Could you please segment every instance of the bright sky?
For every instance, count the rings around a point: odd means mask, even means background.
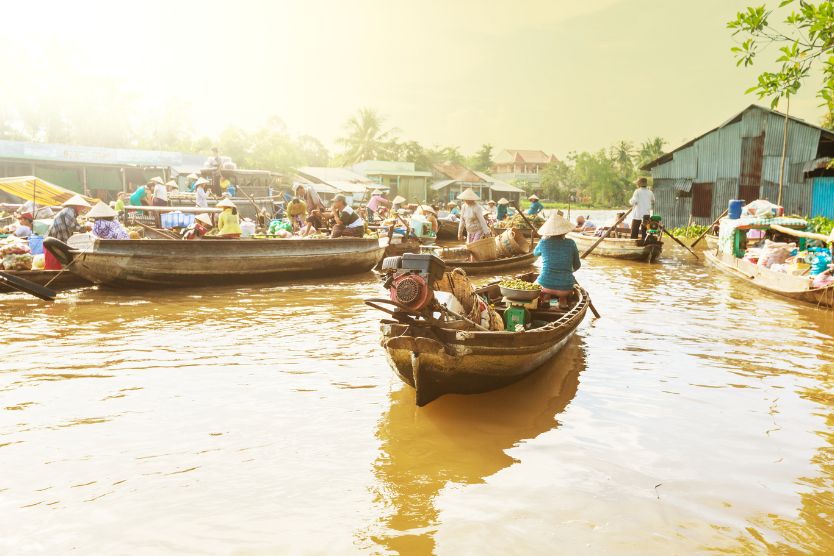
[[[400,0],[184,1],[101,2],[63,1],[15,2],[4,5],[4,30],[0,39],[0,104],[25,102],[44,112],[64,103],[82,111],[132,98],[144,108],[148,125],[159,125],[160,114],[173,114],[200,133],[215,134],[227,124],[253,128],[274,114],[283,119],[293,134],[313,134],[331,148],[344,122],[359,106],[377,109],[407,138],[429,145],[458,145],[467,153],[488,142],[499,148],[534,148],[563,155],[570,151],[597,149],[621,139],[638,141],[659,134],[674,146],[729,118],[756,99],[743,93],[753,83],[756,70],[738,70],[729,50],[733,43],[725,25],[738,9],[763,0]],[[817,123],[822,113],[811,89],[792,102],[792,113]]]

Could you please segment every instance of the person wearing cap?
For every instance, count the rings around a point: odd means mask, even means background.
[[[367,204],[366,209],[367,217],[368,221],[373,220],[375,215],[379,214],[381,208],[389,208],[392,206],[392,202],[385,198],[385,193],[376,189],[371,192],[371,197]]]
[[[27,212],[18,215],[18,225],[14,231],[14,236],[20,238],[27,238],[32,235],[34,219],[32,214]]]
[[[569,221],[562,216],[554,212],[545,223],[539,228],[538,233],[541,239],[534,249],[534,254],[542,258],[542,270],[537,280],[544,293],[558,297],[560,309],[568,308],[568,299],[573,292],[575,281],[573,273],[581,267],[581,261],[576,243],[572,239],[564,237],[567,233],[573,231],[574,227]]]
[[[75,232],[82,230],[78,223],[78,217],[86,210],[90,208],[89,204],[84,198],[79,195],[75,195],[62,204],[62,209],[55,217],[45,236],[54,238],[65,243]],[[60,270],[62,265],[49,250],[45,250],[44,253],[45,270]]]
[[[191,173],[186,176],[187,184],[187,192],[191,192],[195,191],[196,187],[196,182],[199,177],[196,173]]]
[[[464,232],[466,235],[466,240],[468,244],[489,236],[491,232],[485,219],[482,207],[477,202],[480,197],[470,188],[468,188],[456,197],[464,202],[460,213],[461,217],[458,229],[458,240],[464,239]]]
[[[208,208],[208,198],[207,187],[208,181],[201,177],[196,180],[195,185],[195,194],[196,192],[195,202],[196,206],[202,208]]]
[[[496,221],[502,221],[506,219],[508,215],[508,209],[509,201],[505,198],[502,197],[497,203],[496,214]]]
[[[637,239],[640,235],[643,241],[646,237],[646,226],[643,221],[648,222],[655,200],[653,192],[648,189],[648,180],[644,177],[640,177],[635,181],[636,188],[629,202],[632,207],[631,235],[631,239]]]
[[[115,218],[118,214],[117,211],[102,202],[98,202],[86,215],[94,221],[91,232],[94,237],[105,240],[112,239],[124,240],[129,239],[128,233]]]
[[[332,219],[334,223],[331,232],[331,238],[337,238],[345,236],[350,237],[364,237],[365,222],[353,208],[348,205],[345,196],[338,193],[334,198],[331,206],[331,210],[322,214],[325,218]]]
[[[540,201],[537,195],[534,194],[527,198],[532,202],[530,206],[526,212],[527,215],[532,216],[537,215],[544,210],[544,205]]]
[[[208,213],[202,213],[195,216],[195,221],[183,231],[182,236],[183,240],[195,240],[203,238],[212,228],[213,226],[211,218]]]
[[[237,238],[241,236],[240,220],[236,206],[230,199],[223,199],[215,205],[223,210],[218,217],[218,222],[217,226],[219,230],[219,236],[227,238]]]

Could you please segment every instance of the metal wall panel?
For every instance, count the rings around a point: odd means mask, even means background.
[[[778,196],[778,184],[775,182],[763,180],[762,185],[760,192],[760,198],[768,200],[773,203],[776,203]]]
[[[820,130],[789,119],[787,153],[789,158],[797,162],[805,162],[816,158],[820,136]],[[784,128],[784,117],[776,114],[770,114],[767,121],[764,151],[764,155],[781,157],[783,144]]]
[[[741,167],[739,183],[741,187],[749,186],[759,187],[762,176],[764,135],[760,135],[755,137],[742,137]]]
[[[694,145],[674,153],[674,159],[673,159],[675,178],[695,178],[697,174],[698,156],[698,151]]]
[[[670,161],[663,164],[653,167],[651,171],[652,176],[655,181],[659,179],[667,179],[674,178],[672,170],[673,168],[673,161]]]
[[[755,137],[760,135],[764,132],[769,112],[758,108],[754,108],[745,112],[742,117],[741,128],[742,137]]]
[[[734,178],[719,178],[716,183],[713,196],[713,203],[712,214],[713,220],[719,216],[728,207],[730,199],[736,199],[738,192],[738,180]]]
[[[718,178],[738,178],[740,174],[741,164],[741,123],[734,123],[720,129],[718,132],[720,136],[720,156],[718,166]]]
[[[701,182],[715,182],[718,175],[718,167],[721,154],[720,147],[720,136],[719,132],[712,132],[699,139],[694,145],[697,151],[697,176],[696,181]]]
[[[765,156],[763,161],[762,174],[762,180],[777,183],[779,182],[781,155],[775,156]],[[792,161],[788,158],[785,162],[786,173],[785,176],[785,182],[788,182],[788,171]]]
[[[688,225],[691,209],[691,198],[677,197],[677,191],[668,183],[661,183],[655,182],[654,192],[656,200],[655,207],[655,213],[660,214],[663,218],[664,225],[670,228]]]
[[[812,180],[812,202],[810,216],[823,216],[829,218],[834,218],[834,177],[817,177]]]
[[[783,185],[782,198],[782,204],[786,214],[794,214],[802,216],[806,216],[810,214],[812,207],[812,185],[809,181],[808,183],[786,183]],[[777,202],[772,199],[771,202]]]

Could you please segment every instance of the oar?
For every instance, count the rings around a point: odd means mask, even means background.
[[[522,217],[525,222],[531,230],[531,242],[530,251],[534,250],[533,242],[534,237],[541,237],[535,228],[523,212],[518,205],[516,201],[513,201],[513,206]]]
[[[516,202],[513,202],[513,205],[519,213],[527,224],[532,230],[531,241],[531,251],[532,249],[532,239],[537,236],[541,238],[537,231],[523,213],[518,206]],[[589,307],[596,318],[601,318],[600,314],[594,306],[589,296],[588,299]],[[626,216],[624,214],[623,218]]]
[[[586,252],[582,254],[580,258],[583,259],[587,257],[599,244],[607,238],[632,211],[634,207],[632,207],[627,211],[615,222],[613,226],[609,227],[605,234],[598,239]]]
[[[31,281],[9,274],[5,272],[0,272],[0,282],[4,283],[11,288],[20,291],[27,293],[46,301],[53,301],[56,296],[56,292]]]
[[[691,244],[691,247],[694,248],[713,228],[724,216],[728,214],[728,209],[726,209],[713,223],[709,225],[705,231]]]
[[[664,226],[660,225],[660,228],[662,231],[664,233],[674,241],[688,251],[694,256],[696,260],[700,260],[698,256],[691,248],[687,246],[677,238],[667,231]]]

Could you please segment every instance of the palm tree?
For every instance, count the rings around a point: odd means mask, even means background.
[[[621,173],[625,175],[630,175],[633,168],[633,163],[634,147],[632,143],[625,140],[621,140],[611,148],[611,157]]]
[[[664,146],[666,142],[662,137],[654,137],[642,143],[640,148],[636,156],[638,168],[664,155]]]
[[[346,149],[341,156],[342,164],[349,165],[367,160],[382,159],[388,157],[388,148],[394,138],[395,129],[383,130],[385,118],[373,109],[367,108],[361,108],[355,115],[348,119],[344,127],[346,135],[336,141]]]

